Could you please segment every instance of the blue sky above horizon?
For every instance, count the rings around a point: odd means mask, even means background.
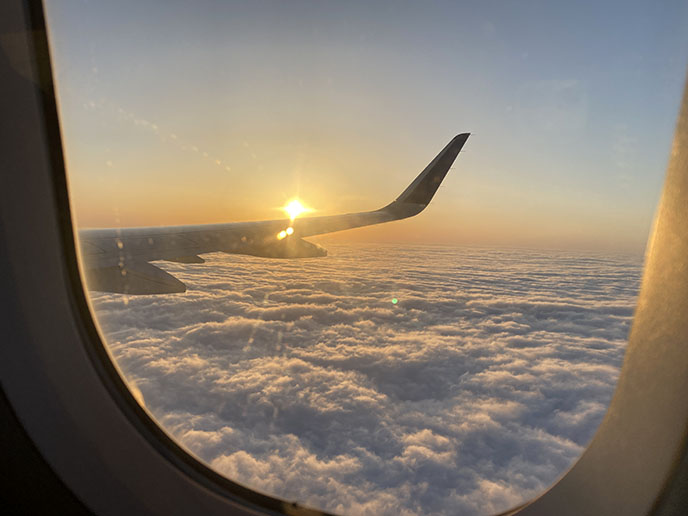
[[[72,199],[80,226],[118,226],[207,223],[280,217],[279,207],[295,195],[323,214],[374,209],[393,199],[457,132],[474,132],[427,213],[402,223],[348,232],[334,238],[356,241],[521,245],[642,250],[659,196],[688,61],[688,6],[683,2],[259,2],[124,2],[101,4],[75,0],[47,6]]]

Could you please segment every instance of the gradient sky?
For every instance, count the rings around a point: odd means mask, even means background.
[[[688,60],[688,5],[685,1],[553,2],[280,2],[92,2],[73,0],[47,5],[71,192],[78,225],[93,227],[205,223],[281,218],[279,207],[295,196],[323,214],[375,209],[392,200],[457,132],[474,132],[428,210],[412,220],[347,232],[335,237],[339,240],[596,248],[642,251],[660,192]]]

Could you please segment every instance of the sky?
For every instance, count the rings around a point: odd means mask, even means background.
[[[468,515],[500,513],[540,494],[572,465],[590,440],[605,413],[619,373],[640,280],[641,258],[625,254],[480,249],[475,247],[360,244],[331,244],[329,259],[271,260],[239,255],[207,254],[207,264],[159,263],[188,286],[186,294],[139,296],[93,293],[93,305],[112,354],[142,404],[181,445],[228,478],[274,496],[342,514],[361,516]]]
[[[280,207],[294,197],[323,214],[376,209],[393,200],[451,138],[462,131],[474,133],[428,211],[412,221],[337,235],[338,240],[643,250],[660,192],[688,60],[688,5],[683,1],[555,2],[445,2],[181,1],[107,3],[70,0],[48,4],[48,18],[72,200],[79,227],[101,227],[192,224],[281,218]]]

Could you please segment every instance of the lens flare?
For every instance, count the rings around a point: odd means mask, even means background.
[[[294,232],[294,228],[290,226],[291,227],[288,227],[284,230],[280,231],[277,235],[277,240],[281,240],[293,234]]]

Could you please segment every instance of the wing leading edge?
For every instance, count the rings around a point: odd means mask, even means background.
[[[319,246],[302,238],[403,219],[416,215],[427,207],[469,136],[469,132],[457,135],[393,202],[377,210],[365,212],[300,218],[291,223],[288,219],[193,226],[136,228],[90,229],[80,231],[79,236],[88,289],[129,294],[151,294],[183,292],[187,289],[183,283],[149,262],[159,260],[187,263],[204,263],[199,254],[219,251],[234,254],[242,254],[273,258],[291,258],[324,256],[328,253]]]

